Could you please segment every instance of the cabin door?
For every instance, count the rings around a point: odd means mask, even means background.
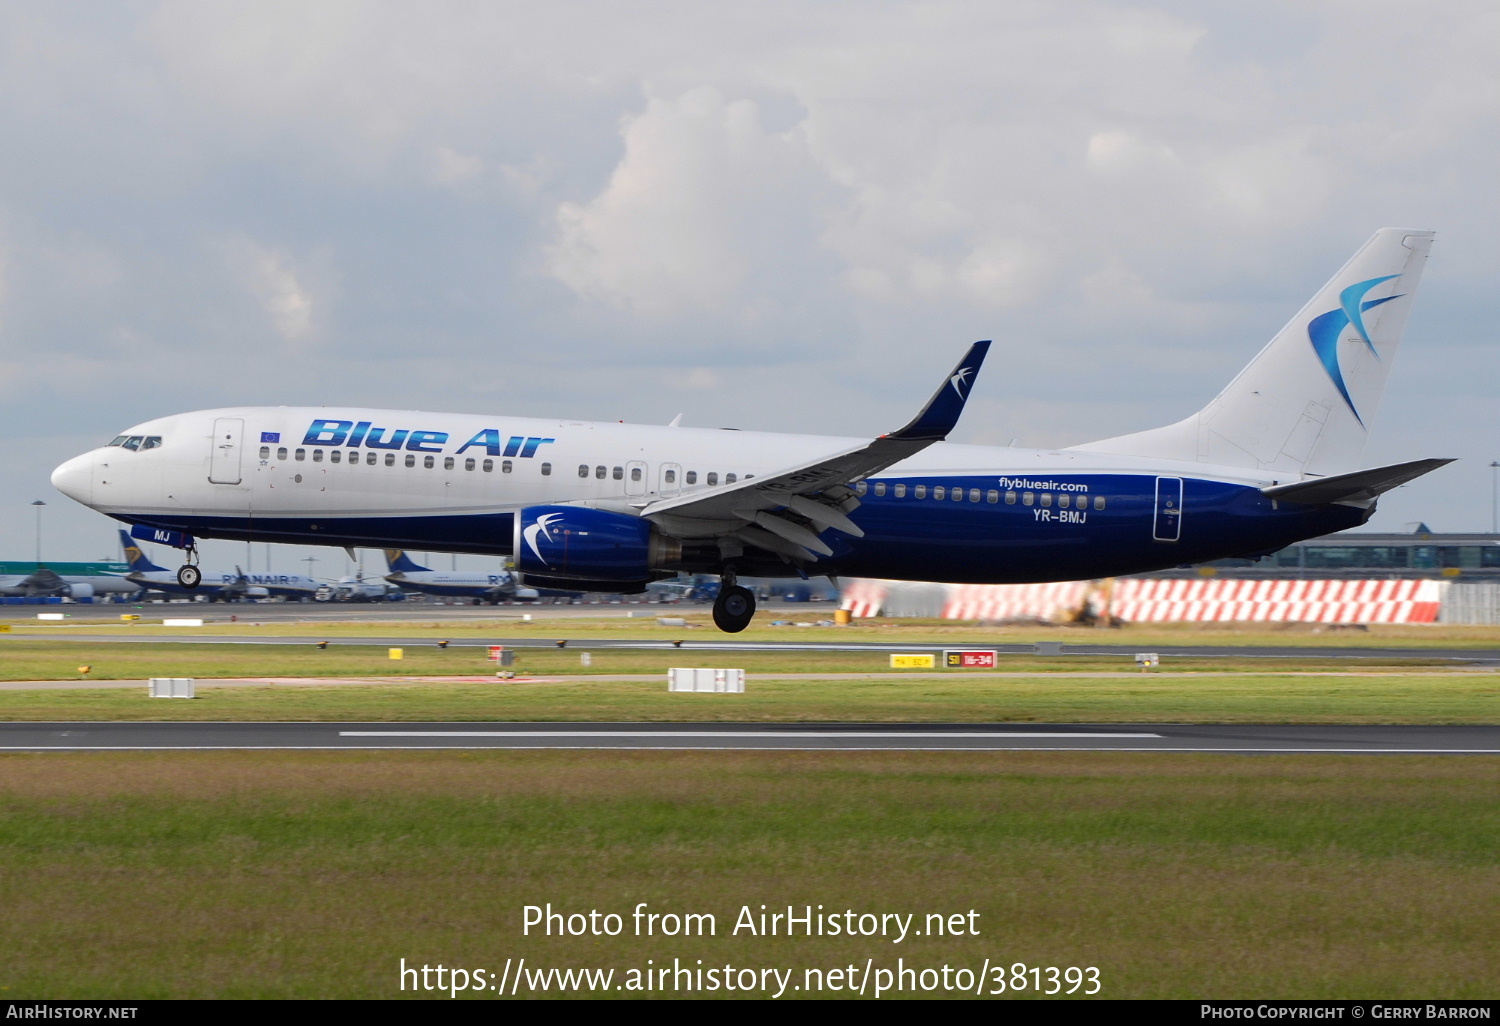
[[[236,418],[221,418],[214,421],[209,478],[210,483],[236,485],[241,482],[241,459],[242,439],[244,420]]]

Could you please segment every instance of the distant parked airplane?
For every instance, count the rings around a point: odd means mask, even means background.
[[[69,562],[65,563],[0,563],[0,597],[67,597],[75,599],[91,599],[96,596],[112,595],[117,596],[132,595],[140,591],[139,586],[128,581],[118,564],[82,563]]]
[[[385,580],[405,590],[434,595],[479,599],[493,605],[506,600],[536,600],[539,596],[537,589],[520,587],[515,574],[505,570],[483,573],[432,570],[416,563],[402,549],[385,549],[385,555],[389,570]]]

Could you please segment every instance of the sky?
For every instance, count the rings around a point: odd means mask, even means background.
[[[903,424],[971,340],[996,340],[955,441],[1065,446],[1176,421],[1206,403],[1376,228],[1391,225],[1439,232],[1365,461],[1372,466],[1437,455],[1460,461],[1385,497],[1370,529],[1489,530],[1500,449],[1500,356],[1493,330],[1500,266],[1500,6],[1481,2],[870,2],[652,3],[18,2],[0,5],[0,275],[0,557],[31,558],[40,498],[45,558],[95,559],[117,551],[113,523],[56,493],[47,480],[54,465],[149,417],[216,406],[334,404],[658,423],[871,435]],[[342,552],[275,549],[274,570],[314,554],[320,576],[348,570]],[[244,544],[212,543],[205,564],[245,559]]]

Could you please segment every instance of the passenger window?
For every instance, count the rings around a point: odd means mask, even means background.
[[[999,490],[992,490],[987,490],[986,498],[988,503],[993,504],[998,504],[1000,496]]]
[[[416,458],[414,454],[406,454],[404,462],[406,467],[411,468],[415,467],[416,463]]]
[[[489,459],[485,459],[482,464],[482,471],[486,473],[492,472],[493,468],[493,460]]]
[[[907,487],[905,484],[899,483],[893,486],[893,492],[895,497],[902,498],[906,496]]]
[[[435,457],[430,455],[424,457],[423,462],[424,469],[433,469],[435,466]]]
[[[1040,505],[1043,507],[1051,507],[1053,497],[1051,493],[1044,492],[1040,494]]]
[[[737,475],[733,473],[726,473],[724,480],[726,484],[734,484],[737,480]]]
[[[312,462],[322,462],[324,453],[322,449],[314,449],[312,452]]]
[[[1005,503],[1012,505],[1017,503],[1017,493],[1011,489],[1005,492]]]
[[[375,466],[378,461],[378,454],[374,452],[368,452],[366,455],[366,465]]]
[[[1058,506],[1061,508],[1068,508],[1071,503],[1071,496],[1068,494],[1060,494],[1058,497]]]
[[[455,468],[455,459],[452,457],[445,457],[443,466],[445,470],[451,470]]]
[[[969,494],[969,501],[972,503],[976,503],[980,501],[981,497],[981,491],[978,489],[970,489]]]
[[[716,486],[718,483],[718,476],[717,472],[708,472],[706,480],[706,484],[709,486]]]
[[[260,448],[260,453],[259,458],[263,460],[269,460],[270,456],[270,449],[267,445]]]
[[[501,469],[502,473],[508,474],[512,472],[512,460],[504,460],[501,464]],[[491,470],[490,466],[486,466],[485,469],[487,471]],[[486,463],[489,464],[492,462],[487,460]]]
[[[874,486],[874,494],[878,497],[883,497],[886,493],[886,484],[883,482],[877,482]]]
[[[476,460],[473,458],[466,458],[464,470],[472,472],[476,467]]]
[[[123,444],[123,447],[134,452],[138,450],[143,439],[142,436],[132,436],[127,438]]]
[[[612,469],[612,478],[615,480],[623,480],[624,476],[624,467],[617,466]]]
[[[868,484],[864,481],[861,481],[856,484],[855,489],[857,494],[862,496],[867,493]]]
[[[686,472],[685,477],[685,483],[690,485],[697,484],[697,472],[691,470]]]
[[[589,466],[585,464],[586,465],[580,465],[578,469],[578,475],[580,479],[586,479],[589,474]]]
[[[668,484],[673,484],[676,480],[676,471],[669,469],[664,472],[664,481]]]
[[[1093,500],[1093,506],[1095,510],[1103,510],[1107,504],[1104,496],[1095,496]]]
[[[288,451],[285,447],[277,448],[276,457],[278,461],[285,461],[288,456]]]
[[[956,502],[962,501],[964,496],[964,489],[961,487],[956,487],[952,489],[952,500]]]
[[[933,498],[936,500],[942,500],[946,498],[947,494],[947,490],[945,486],[934,486],[932,492]]]
[[[595,470],[595,478],[601,480],[606,479],[607,469],[604,465],[598,465]]]
[[[916,485],[914,488],[914,497],[918,499],[926,499],[928,490],[926,485]]]
[[[1023,505],[1029,507],[1034,505],[1035,499],[1035,494],[1029,491],[1022,494],[1021,499]]]
[[[341,450],[333,449],[335,450],[330,450],[329,457],[329,461],[332,463],[340,463],[342,458],[341,454]]]
[[[299,448],[294,451],[294,461],[304,461],[306,453],[304,449]]]
[[[552,465],[549,463],[542,463],[540,470],[542,476],[550,476],[552,471]]]
[[[639,467],[631,467],[631,480],[634,482],[640,482],[642,479],[642,469]]]
[[[386,466],[390,467],[395,465],[396,461],[395,453],[386,453],[384,462]]]

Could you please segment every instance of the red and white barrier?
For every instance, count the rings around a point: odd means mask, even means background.
[[[879,616],[889,591],[890,582],[880,580],[855,578],[845,580],[841,595],[840,607],[849,610],[854,618],[871,618]]]
[[[1213,622],[1236,621],[1351,623],[1435,623],[1448,582],[1436,580],[1258,580],[1199,578],[1195,579],[1130,579],[1014,585],[950,585],[943,618],[971,620],[1064,619],[1088,602],[1098,614],[1106,609],[1115,617],[1128,622]],[[901,582],[849,579],[842,604],[857,617],[876,616],[893,588],[901,588]]]

